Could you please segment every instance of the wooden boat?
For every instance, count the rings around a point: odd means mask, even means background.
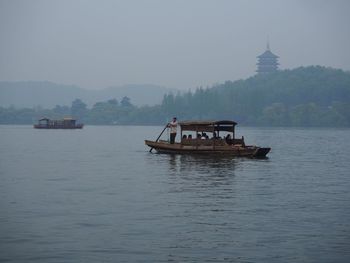
[[[51,120],[47,118],[43,118],[39,120],[38,119],[38,124],[36,124],[35,123],[34,128],[39,129],[82,129],[84,125],[82,124],[77,124],[75,119],[74,119],[70,117],[66,117],[61,120]]]
[[[208,154],[228,154],[234,156],[239,156],[264,158],[272,148],[254,146],[245,144],[244,137],[240,138],[235,138],[235,126],[238,124],[234,121],[223,120],[219,121],[187,121],[179,123],[180,129],[181,141],[171,144],[167,141],[159,140],[167,125],[157,139],[156,141],[145,140],[145,144],[151,148],[150,151],[153,149],[160,153],[173,153],[186,154],[184,153],[193,154],[197,153]],[[204,135],[207,133],[211,133],[211,137]],[[224,138],[219,137],[224,134]]]

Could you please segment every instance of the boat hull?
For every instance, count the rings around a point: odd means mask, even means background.
[[[162,141],[158,142],[153,141],[145,140],[145,144],[160,153],[165,153],[188,154],[225,154],[233,156],[253,157],[258,158],[265,158],[267,154],[270,150],[270,148],[266,148],[254,146],[246,146],[226,145],[222,146],[204,145],[183,145],[179,143],[171,144],[167,142]]]
[[[39,129],[82,129],[84,125],[82,124],[78,124],[73,126],[61,125],[44,125],[36,124],[35,123],[34,128]]]

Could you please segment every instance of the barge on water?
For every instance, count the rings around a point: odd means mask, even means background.
[[[197,153],[206,154],[227,154],[233,156],[238,156],[264,158],[272,148],[266,147],[260,147],[253,145],[246,145],[243,136],[240,138],[235,138],[235,128],[236,122],[227,120],[223,120],[219,121],[185,121],[179,123],[181,132],[181,141],[170,144],[168,141],[158,140],[166,128],[162,132],[156,141],[145,140],[145,144],[151,148],[150,151],[153,149],[160,153],[166,153],[193,154]],[[224,134],[224,138],[220,136]]]
[[[82,124],[77,124],[75,119],[74,119],[70,117],[67,117],[60,120],[52,120],[47,118],[43,118],[39,120],[38,119],[38,124],[36,124],[35,123],[34,128],[39,129],[82,129],[84,125]]]

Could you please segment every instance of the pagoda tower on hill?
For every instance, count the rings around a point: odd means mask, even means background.
[[[256,72],[259,74],[269,73],[274,72],[278,70],[278,64],[279,66],[278,59],[279,57],[271,52],[270,49],[269,42],[267,42],[267,47],[265,52],[259,56],[257,56],[258,59],[257,68]]]

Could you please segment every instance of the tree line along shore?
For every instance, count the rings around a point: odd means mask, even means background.
[[[130,98],[126,96],[118,100],[114,98],[96,103],[90,107],[79,98],[75,99],[70,106],[57,105],[49,110],[38,106],[30,108],[0,107],[0,124],[33,124],[38,119],[44,117],[55,119],[63,118],[65,116],[73,116],[83,123],[94,125],[160,125],[170,120],[175,115],[180,120],[226,119],[237,121],[240,125],[259,126],[344,127],[350,127],[350,73],[342,70],[317,66],[309,66],[267,74],[259,74],[244,80],[230,81],[205,88],[200,87],[193,91],[184,92],[175,94],[171,93],[166,94],[160,104],[151,106],[135,106]]]

